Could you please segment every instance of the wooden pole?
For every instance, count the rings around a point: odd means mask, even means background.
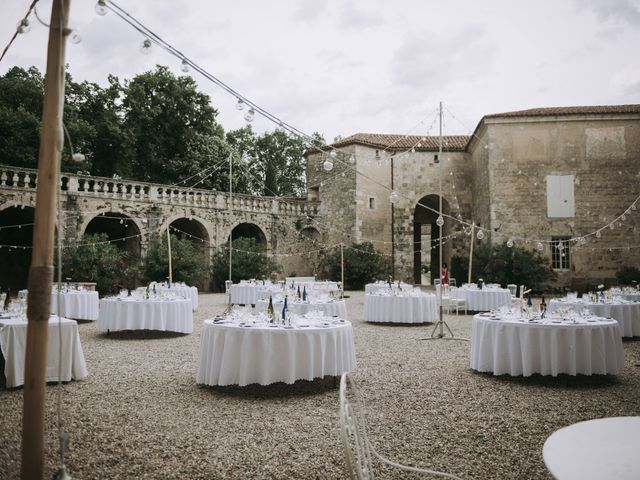
[[[474,234],[475,224],[476,223],[472,222],[471,230],[470,243],[470,249],[468,267],[468,283],[471,283],[472,273],[473,256],[474,238]]]
[[[44,457],[45,408],[48,332],[53,272],[53,251],[55,231],[55,218],[59,181],[60,159],[63,142],[63,128],[62,124],[65,80],[65,37],[68,33],[66,29],[71,1],[53,0],[52,5],[48,45],[42,120],[39,154],[32,258],[28,280],[28,321],[23,399],[23,418],[21,478],[25,480],[39,480],[43,477]],[[58,234],[62,234],[62,225],[58,225]]]
[[[345,286],[344,281],[344,244],[340,244],[341,254],[341,276],[342,294],[342,298],[344,298],[344,290]]]
[[[171,226],[167,225],[166,234],[167,232],[168,253],[168,257],[169,279],[169,284],[171,285],[173,284],[172,275],[172,257],[171,244],[170,231],[170,227]]]

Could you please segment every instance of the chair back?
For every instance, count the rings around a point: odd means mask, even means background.
[[[6,300],[7,294],[6,292],[1,294],[0,295],[0,311],[4,311],[5,302]]]
[[[365,420],[361,407],[362,402],[354,380],[346,374],[343,374],[340,381],[339,399],[340,403],[340,419],[341,437],[343,444],[346,464],[350,480],[368,480],[374,478],[371,446],[367,437]]]
[[[230,292],[230,288],[232,284],[232,281],[230,280],[226,280],[225,283],[225,294],[229,294]]]
[[[434,281],[434,285],[440,285],[441,283],[441,279],[439,278],[435,278]]]
[[[520,299],[523,299],[524,292],[526,288],[525,285],[520,285],[519,296]]]
[[[450,286],[454,286],[455,288],[456,284],[456,279],[454,278],[450,278],[449,280],[449,284]]]
[[[518,288],[516,284],[508,284],[507,287],[511,294],[511,297],[514,298],[517,296],[517,288]]]

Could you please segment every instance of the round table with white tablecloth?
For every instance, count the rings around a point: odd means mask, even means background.
[[[473,316],[470,361],[471,368],[481,372],[489,372],[495,375],[529,376],[535,373],[556,376],[562,373],[572,375],[617,374],[622,372],[624,365],[624,353],[618,323],[614,320],[596,317],[575,317],[570,320],[565,320],[552,314],[543,319],[527,319],[518,314],[494,314],[484,313]]]
[[[365,294],[363,319],[368,322],[416,323],[425,323],[437,320],[437,303],[435,295],[431,294],[407,295],[375,294]]]
[[[624,300],[638,302],[640,302],[640,292],[636,292],[638,293],[622,293],[621,296]]]
[[[196,378],[197,384],[214,385],[236,385],[243,386],[254,383],[265,385],[280,382],[291,384],[298,380],[311,380],[329,375],[338,376],[353,370],[356,365],[354,340],[351,322],[324,317],[294,318],[291,327],[264,323],[255,316],[246,316],[246,322],[233,321],[230,317],[205,320],[201,341]]]
[[[548,309],[553,312],[562,309],[570,310],[580,312],[587,309],[594,315],[601,317],[610,318],[617,320],[620,326],[620,332],[623,337],[629,337],[640,336],[640,303],[623,301],[607,303],[596,303],[580,299],[555,299],[550,301]]]
[[[182,298],[168,299],[155,298],[146,300],[133,297],[120,298],[114,297],[100,300],[100,308],[97,326],[99,331],[106,332],[113,330],[150,330],[171,331],[181,333],[193,333],[193,317],[191,300]]]
[[[55,289],[52,293],[51,304],[51,313],[57,314],[58,302],[58,295],[60,295],[60,315],[67,318],[85,320],[97,320],[99,311],[99,296],[97,291],[77,291],[57,292]]]
[[[65,382],[86,378],[89,373],[87,369],[79,335],[77,321],[60,317],[50,316],[48,326],[49,331],[47,352],[46,381],[50,382],[60,380]],[[27,339],[27,317],[0,315],[0,349],[5,360],[4,369],[7,387],[16,387],[24,384],[25,366],[25,358]]]
[[[330,317],[336,316],[343,319],[347,320],[347,311],[345,301],[336,299],[319,300],[312,300],[311,302],[295,301],[288,299],[287,303],[289,311],[293,314],[303,315],[313,311],[319,311]],[[256,313],[267,312],[269,299],[258,300],[255,307]],[[283,299],[273,299],[274,312],[278,313],[282,311],[284,304]]]
[[[192,309],[195,311],[198,307],[198,291],[197,287],[192,287],[182,283],[176,283],[171,285],[171,287],[164,283],[157,283],[155,286],[156,294],[172,294],[178,297],[192,300]],[[144,295],[148,287],[139,287],[135,290],[139,295]],[[154,284],[150,284],[149,287],[150,291],[153,291]]]
[[[248,282],[244,283],[234,284],[230,286],[231,304],[251,305],[255,305],[258,298],[258,292],[266,287],[267,284]]]
[[[391,287],[388,282],[378,281],[379,282],[372,283],[365,285],[365,294],[375,294],[386,291],[390,292],[394,289],[407,291],[413,289],[413,286],[403,282],[392,282]]]
[[[508,289],[496,288],[486,288],[479,289],[460,287],[455,290],[456,294],[456,298],[465,300],[467,304],[467,309],[471,311],[488,311],[496,309],[504,305],[510,305],[512,300],[511,294]]]

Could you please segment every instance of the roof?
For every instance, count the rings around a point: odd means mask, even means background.
[[[589,106],[550,107],[544,108],[537,108],[486,115],[482,118],[515,117],[529,117],[552,116],[602,114],[621,114],[640,113],[640,104],[628,104],[626,105],[611,105]]]
[[[371,147],[384,149],[390,151],[404,151],[413,148],[418,151],[437,151],[439,148],[439,137],[435,136],[382,134],[357,133],[333,143],[331,147],[338,148],[353,144],[358,144]],[[458,135],[454,136],[442,136],[443,150],[453,151],[457,150],[462,151],[465,149],[470,137],[465,135]]]

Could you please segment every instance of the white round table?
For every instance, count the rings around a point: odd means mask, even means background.
[[[397,295],[365,294],[363,319],[368,322],[414,323],[425,323],[437,320],[437,305],[436,296],[432,294],[410,295]]]
[[[283,295],[284,291],[282,284],[269,284],[271,285],[259,286],[256,291],[256,302],[260,300],[266,299],[268,300],[270,296]]]
[[[69,291],[60,293],[60,315],[67,318],[85,320],[97,320],[99,309],[99,294],[95,291]],[[57,314],[58,300],[58,292],[53,290],[51,301],[51,313]]]
[[[258,290],[264,288],[266,285],[254,283],[242,283],[238,284],[234,284],[230,286],[231,304],[251,305],[255,305],[258,298]]]
[[[640,445],[640,416],[630,416],[628,417],[611,417],[584,421],[562,428],[548,437],[543,446],[543,458],[547,467],[557,480],[636,480],[640,478],[640,457],[637,450]]]
[[[167,284],[161,283],[163,284],[156,284],[156,294],[172,294],[176,296],[191,300],[192,304],[192,309],[195,311],[198,307],[198,291],[197,287],[192,287],[182,283],[174,284],[169,288]],[[135,291],[143,297],[146,292],[147,287],[139,287]],[[153,290],[153,285],[149,285],[150,292]]]
[[[190,299],[135,299],[131,297],[123,298],[107,298],[100,301],[100,310],[97,325],[98,331],[105,332],[113,330],[150,330],[171,331],[181,333],[193,333],[193,321],[192,304]]]
[[[577,300],[555,299],[550,301],[548,309],[553,312],[559,309],[566,309],[578,312],[587,309],[594,315],[601,317],[616,319],[620,325],[620,332],[623,337],[629,337],[640,336],[640,303],[633,302],[627,303],[596,303]]]
[[[629,301],[640,302],[640,292],[636,293],[622,293],[621,296],[624,299]]]
[[[216,323],[213,319],[205,320],[201,341],[196,379],[198,384],[215,385],[236,385],[243,386],[255,383],[262,385],[283,382],[291,384],[300,379],[311,380],[329,375],[338,376],[353,370],[356,365],[354,340],[352,326],[348,321],[334,322],[326,316],[326,325],[302,321],[294,328],[247,323],[244,327],[236,323]]]
[[[507,289],[493,289],[489,288],[477,289],[470,289],[461,287],[456,290],[456,297],[465,300],[467,304],[467,309],[473,311],[488,311],[497,309],[502,306],[511,304],[512,299],[510,291]]]
[[[593,317],[577,320],[581,323],[566,322],[554,316],[531,322],[518,316],[491,314],[486,313],[473,316],[470,361],[471,368],[481,372],[490,372],[496,375],[529,376],[535,373],[556,376],[563,373],[571,375],[614,374],[621,373],[624,367],[624,353],[618,324],[615,320]]]
[[[397,282],[393,282],[391,288],[388,282],[383,282],[379,282],[371,283],[365,285],[365,294],[377,294],[381,292],[391,292],[393,288],[397,288],[398,284]],[[399,287],[403,290],[410,290],[414,286],[401,282]]]
[[[288,300],[288,308],[292,314],[303,315],[313,311],[319,311],[330,317],[336,316],[343,319],[347,320],[347,310],[345,300],[337,300],[301,302]],[[264,300],[258,300],[255,306],[256,313],[267,312],[268,306],[268,299]],[[273,300],[274,311],[278,313],[283,310],[284,300]]]

